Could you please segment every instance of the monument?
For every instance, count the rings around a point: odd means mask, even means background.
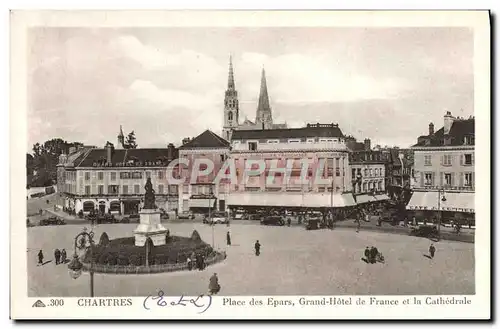
[[[148,238],[151,238],[154,246],[166,245],[166,234],[167,230],[161,223],[161,212],[157,208],[155,202],[155,192],[152,186],[151,179],[148,178],[145,186],[144,205],[140,212],[140,223],[134,231],[135,243],[136,246],[144,246]]]

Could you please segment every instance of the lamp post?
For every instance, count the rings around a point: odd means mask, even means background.
[[[443,188],[439,188],[438,191],[438,217],[438,242],[441,238],[440,233],[442,219],[441,202],[446,202],[445,192]]]
[[[94,235],[93,231],[88,232],[85,227],[82,232],[75,236],[74,243],[74,253],[72,261],[68,264],[69,274],[73,279],[79,278],[82,272],[83,265],[79,259],[77,253],[77,249],[90,249],[90,266],[89,270],[90,278],[90,297],[94,297],[94,265],[93,248],[95,245],[93,239]],[[87,241],[90,244],[87,247]],[[78,241],[80,241],[80,245],[78,245]]]
[[[209,211],[208,215],[208,219],[212,228],[212,248],[215,248],[214,241],[214,224],[211,217],[211,203],[213,192],[213,188],[211,184],[209,187],[209,207],[208,211]]]

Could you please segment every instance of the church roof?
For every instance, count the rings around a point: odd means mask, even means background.
[[[324,137],[343,137],[343,134],[340,128],[336,125],[309,125],[309,126],[301,128],[276,129],[262,130],[263,129],[255,130],[237,130],[233,132],[232,139],[246,140],[247,139],[270,139],[291,138]]]
[[[187,143],[179,147],[179,149],[187,149],[208,148],[225,148],[229,147],[229,142],[224,139],[216,134],[209,130],[206,130],[201,134],[191,140]]]

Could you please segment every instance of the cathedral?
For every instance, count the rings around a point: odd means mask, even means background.
[[[262,68],[260,91],[255,121],[253,121],[246,119],[240,124],[239,117],[239,111],[238,94],[235,87],[234,76],[231,56],[230,58],[229,67],[228,86],[225,93],[224,106],[224,117],[223,136],[227,141],[231,140],[232,131],[237,130],[253,130],[276,129],[288,128],[286,124],[274,124],[269,99],[265,74],[265,70]]]

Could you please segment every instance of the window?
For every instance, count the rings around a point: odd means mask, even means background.
[[[307,143],[314,143],[315,141],[315,139],[313,138],[308,138],[307,141]]]
[[[118,185],[108,185],[108,194],[118,194]]]
[[[472,154],[465,154],[464,157],[464,165],[472,165]]]
[[[364,171],[364,175],[365,177],[368,176],[368,169],[365,168]]]
[[[424,176],[424,182],[426,186],[430,186],[433,185],[433,177],[432,173],[425,173]]]
[[[431,155],[424,155],[424,165],[427,166],[431,166],[432,164],[431,159]]]
[[[90,179],[90,172],[85,172],[85,181],[89,181]]]
[[[222,154],[220,156],[220,161],[223,162],[225,161],[225,156],[226,155]]]
[[[379,170],[377,167],[375,170],[375,176],[378,176],[379,174]]]
[[[267,140],[267,143],[270,144],[275,144],[279,143],[279,140]]]
[[[104,173],[102,172],[98,172],[98,180],[103,180],[104,178]]]
[[[123,185],[122,188],[122,193],[124,194],[128,194],[128,185]]]
[[[336,176],[339,177],[340,175],[340,160],[341,159],[337,158],[335,160],[335,168]]]
[[[464,145],[474,145],[474,136],[464,136]]]
[[[85,187],[85,193],[86,195],[90,195],[91,193],[91,186],[87,185]]]
[[[367,183],[365,182],[363,183],[362,192],[366,192],[367,190]]]
[[[299,143],[300,141],[300,139],[290,139],[289,138],[288,143]]]
[[[228,114],[228,120],[231,121],[233,120],[233,114],[234,113],[230,112]]]
[[[452,184],[452,177],[451,173],[445,173],[444,176],[444,184],[447,186],[451,186]]]
[[[378,190],[381,191],[382,189],[382,183],[380,180],[378,183]]]
[[[178,185],[169,185],[169,194],[175,195],[178,194]]]
[[[98,185],[98,193],[99,195],[103,195],[104,193],[104,186],[102,185]]]
[[[120,172],[120,179],[127,179],[131,178],[131,176],[129,172]]]
[[[161,180],[164,178],[164,172],[162,171],[158,171],[157,174],[158,179]]]
[[[142,172],[132,172],[131,174],[131,178],[136,179],[142,179]]]
[[[134,194],[139,194],[140,192],[140,185],[136,185],[138,184],[134,185]]]
[[[160,184],[159,186],[158,184],[158,194],[164,194],[164,186]]]
[[[473,180],[472,173],[465,173],[464,176],[464,186],[466,186],[471,187],[473,184]]]
[[[257,149],[257,142],[248,142],[248,149],[251,151],[256,151]]]
[[[356,179],[356,169],[352,169],[352,179]]]
[[[374,169],[370,168],[370,177],[374,176],[373,175],[373,170]]]
[[[151,178],[151,172],[150,171],[146,171],[146,178]]]
[[[111,181],[115,181],[116,179],[116,172],[112,172],[111,171],[110,176]]]
[[[445,166],[451,166],[452,164],[452,156],[450,155],[443,155],[443,161],[442,165]]]

